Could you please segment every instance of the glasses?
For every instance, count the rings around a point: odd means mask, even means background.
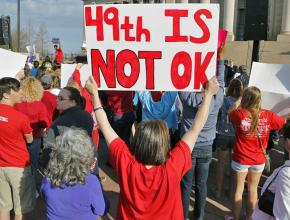
[[[64,98],[61,96],[57,96],[57,100],[62,101],[67,100],[71,100],[68,98]]]

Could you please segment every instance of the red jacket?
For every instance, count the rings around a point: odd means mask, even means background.
[[[55,52],[55,62],[60,63],[64,62],[63,61],[63,53],[61,49],[57,49]]]

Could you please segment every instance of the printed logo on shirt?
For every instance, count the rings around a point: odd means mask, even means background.
[[[1,116],[0,117],[0,121],[4,122],[8,122],[8,118]]]
[[[266,137],[270,128],[270,125],[268,123],[268,119],[266,118],[262,118],[258,120],[258,124],[257,129],[260,137]],[[249,118],[244,118],[246,119],[241,120],[240,127],[241,130],[244,135],[248,137],[253,137],[257,134],[250,134],[248,133],[250,129],[251,125],[251,121],[253,121]]]
[[[248,118],[246,118],[242,120],[241,123],[241,129],[246,132],[249,131],[251,124],[251,120]]]

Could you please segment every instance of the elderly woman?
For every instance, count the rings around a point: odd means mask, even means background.
[[[47,220],[69,219],[72,220],[96,220],[98,215],[105,215],[106,205],[102,189],[98,178],[94,175],[90,174],[90,167],[94,159],[94,148],[91,140],[86,131],[76,128],[67,128],[61,135],[56,138],[56,144],[51,153],[51,158],[48,164],[46,175],[42,182],[41,191],[46,203],[46,216]]]
[[[40,81],[33,77],[26,77],[21,83],[21,88],[23,92],[22,102],[15,105],[15,109],[27,115],[30,121],[30,124],[33,130],[33,142],[28,148],[30,154],[30,158],[32,165],[34,168],[34,174],[37,167],[38,161],[38,157],[40,149],[42,133],[43,133],[43,129],[50,127],[51,121],[49,115],[45,106],[41,101],[44,91]],[[35,179],[36,181],[36,176]]]

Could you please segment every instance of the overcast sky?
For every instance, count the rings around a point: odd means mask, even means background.
[[[21,9],[20,10],[21,24],[21,28],[27,28],[28,21],[30,19],[34,27],[34,31],[36,32],[40,24],[45,23],[47,27],[50,41],[54,37],[60,38],[62,48],[65,53],[75,52],[79,52],[82,44],[83,36],[83,4],[81,0],[20,0]],[[17,16],[17,0],[0,0],[0,15],[9,15],[11,19],[12,30],[16,28]],[[53,50],[52,43],[50,48]]]

